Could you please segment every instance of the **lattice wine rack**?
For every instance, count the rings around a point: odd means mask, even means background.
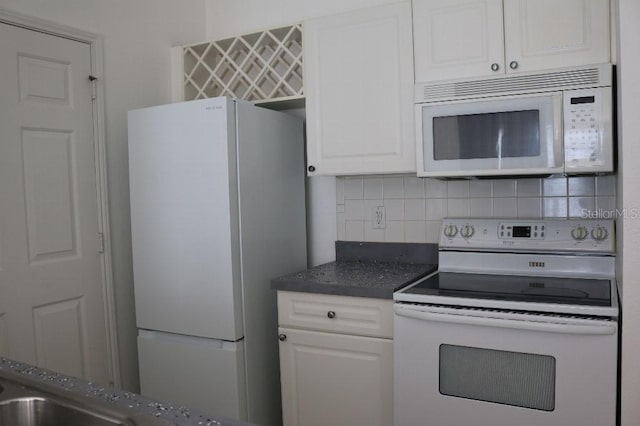
[[[229,96],[254,102],[303,99],[302,32],[302,24],[294,25],[222,40],[183,47],[184,75],[184,100],[192,100],[220,96]]]

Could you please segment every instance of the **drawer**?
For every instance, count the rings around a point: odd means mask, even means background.
[[[278,326],[357,335],[387,338],[391,339],[393,335],[393,301],[388,299],[381,299],[294,292],[278,291]]]

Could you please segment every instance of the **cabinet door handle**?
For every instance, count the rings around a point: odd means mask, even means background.
[[[328,311],[327,313],[327,317],[331,319],[335,318],[336,316],[336,315],[335,311]]]
[[[518,68],[518,64],[519,65],[517,61],[511,61],[509,65],[510,68],[514,70]]]
[[[315,166],[311,165],[309,166],[308,167],[308,171],[310,172],[314,172],[316,170]]]
[[[279,334],[279,340],[281,341],[285,341],[287,338],[288,337],[284,334]]]
[[[494,71],[498,71],[500,67],[498,63],[493,63],[491,66],[491,70]]]

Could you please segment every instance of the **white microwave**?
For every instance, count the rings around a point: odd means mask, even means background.
[[[593,68],[599,72],[580,79],[582,69],[563,71],[505,77],[473,82],[445,83],[454,86],[450,98],[432,100],[433,94],[440,96],[448,91],[430,85],[418,85],[416,93],[423,102],[416,103],[417,175],[423,177],[454,177],[477,176],[573,174],[596,174],[613,172],[612,102],[611,65],[604,65]]]

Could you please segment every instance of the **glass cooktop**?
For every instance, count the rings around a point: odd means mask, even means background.
[[[446,272],[440,272],[402,291],[406,294],[454,297],[536,303],[549,303],[592,306],[612,306],[611,299],[611,281],[604,279],[565,278],[547,277],[537,277],[506,275],[493,275]]]

